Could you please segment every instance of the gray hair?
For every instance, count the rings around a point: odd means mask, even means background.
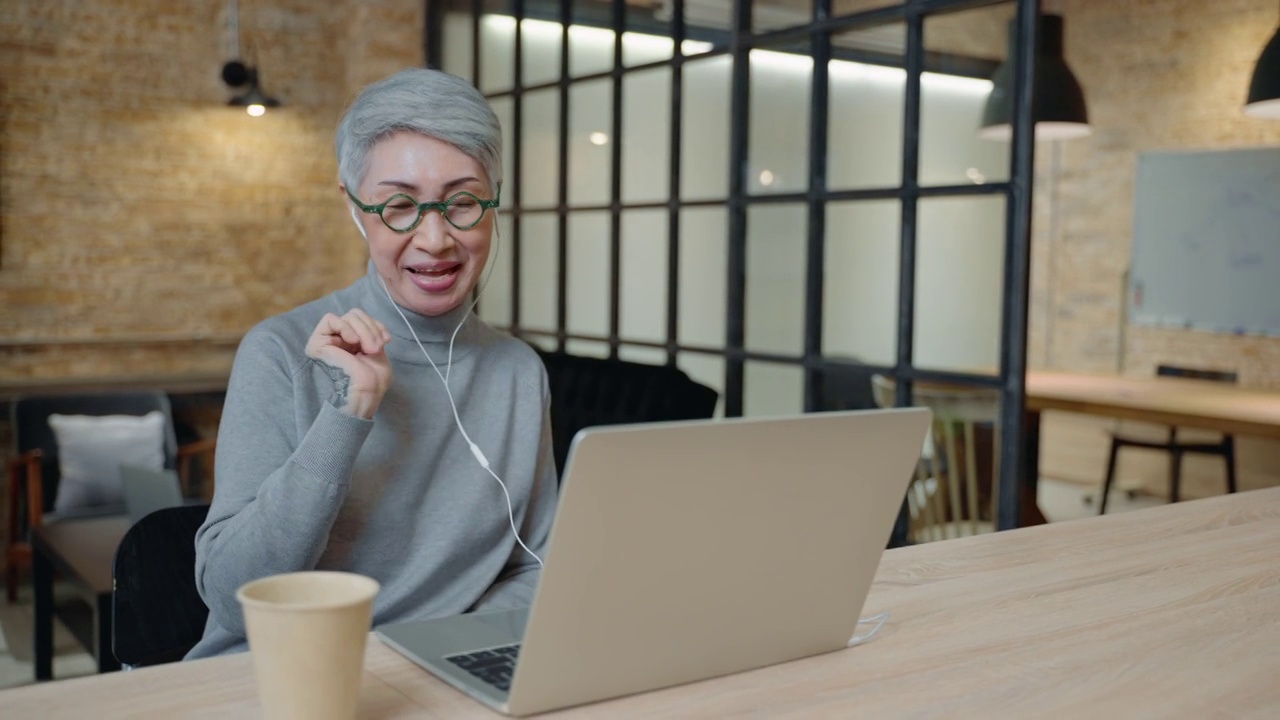
[[[439,70],[412,67],[396,73],[363,89],[351,104],[338,126],[335,141],[340,182],[354,194],[368,169],[368,152],[381,140],[398,131],[416,132],[453,145],[482,165],[491,183],[500,183],[502,179],[502,134],[498,119],[483,95],[467,81]]]

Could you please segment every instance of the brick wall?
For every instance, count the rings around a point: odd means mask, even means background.
[[[1065,142],[1057,149],[1046,143],[1039,144],[1033,262],[1032,332],[1029,348],[1031,365],[1090,372],[1117,372],[1148,377],[1160,361],[1237,370],[1243,386],[1280,390],[1280,339],[1122,326],[1124,293],[1121,287],[1131,252],[1132,202],[1138,154],[1152,150],[1237,148],[1280,144],[1280,122],[1250,118],[1240,113],[1255,60],[1280,23],[1275,0],[1128,0],[1124,2],[1050,0],[1045,7],[1066,17],[1066,58],[1085,89],[1093,132],[1090,138]],[[1104,423],[1063,416],[1051,419],[1045,461],[1055,473],[1079,480],[1099,481],[1105,468]],[[1242,483],[1246,488],[1280,483],[1280,443],[1249,440],[1241,448]],[[1198,459],[1189,464],[1188,492],[1193,495],[1220,494],[1223,484],[1220,460]],[[1144,463],[1136,452],[1122,462],[1121,475],[1162,493],[1168,465],[1156,458]]]
[[[0,309],[0,377],[175,372],[228,364],[237,337],[258,320],[344,285],[362,272],[365,252],[338,196],[331,137],[344,105],[361,85],[403,67],[422,64],[422,3],[415,0],[311,2],[304,0],[245,0],[239,9],[245,54],[258,59],[264,88],[286,106],[257,119],[224,104],[231,94],[218,75],[229,54],[225,1],[171,3],[164,0],[88,3],[77,0],[8,0],[0,30]]]

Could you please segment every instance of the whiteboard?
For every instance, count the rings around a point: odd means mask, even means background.
[[[1128,293],[1130,323],[1142,325],[1196,329],[1218,332],[1280,336],[1280,147],[1208,152],[1150,152],[1139,156],[1135,192],[1134,233]]]

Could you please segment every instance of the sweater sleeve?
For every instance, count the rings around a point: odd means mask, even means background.
[[[554,463],[549,412],[549,395],[544,372],[543,379],[543,415],[536,473],[528,509],[521,525],[520,534],[530,549],[545,560],[551,530],[558,501],[558,480]],[[474,606],[473,611],[515,609],[531,606],[540,576],[540,564],[516,543],[501,575]]]
[[[295,414],[298,374],[306,371],[308,363],[293,369],[280,339],[258,329],[247,335],[236,355],[220,423],[215,461],[215,493],[207,519],[196,535],[196,584],[215,622],[230,633],[244,636],[243,614],[234,593],[246,582],[272,574],[313,569],[326,546],[329,533],[346,495],[354,462],[374,423],[347,415],[326,401],[301,439]]]

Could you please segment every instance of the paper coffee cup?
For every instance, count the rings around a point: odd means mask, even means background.
[[[341,572],[310,571],[270,576],[244,584],[236,593],[244,612],[248,643],[257,680],[265,720],[303,719],[316,720],[349,720],[356,717],[367,635],[370,631],[373,600],[381,586],[374,580],[361,575]]]

